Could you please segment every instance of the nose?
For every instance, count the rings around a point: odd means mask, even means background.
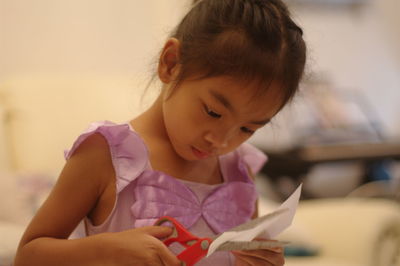
[[[229,131],[225,131],[220,130],[212,132],[207,132],[204,137],[205,140],[212,145],[213,148],[224,148],[228,146],[228,144],[230,137],[231,133]]]

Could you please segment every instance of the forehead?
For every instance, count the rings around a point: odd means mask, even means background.
[[[262,115],[271,117],[275,115],[281,107],[283,100],[283,95],[280,84],[276,82],[271,82],[267,88],[260,88],[266,84],[260,84],[259,82],[251,81],[245,81],[229,77],[215,77],[204,80],[205,83],[202,89],[204,89],[203,93],[205,93],[219,101],[225,105],[231,105],[232,109],[243,114],[247,114]]]

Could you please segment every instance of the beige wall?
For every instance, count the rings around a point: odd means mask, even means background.
[[[133,73],[146,71],[153,56],[155,56],[172,25],[180,18],[185,0],[150,0],[142,1],[120,0],[37,0],[33,1],[25,0],[0,0],[0,39],[2,64],[0,69],[2,76],[41,73],[47,75],[55,72],[66,73],[82,76],[89,74],[111,75],[115,74],[129,75]]]
[[[83,79],[72,76],[53,75],[20,76],[16,79],[8,79],[1,85],[9,91],[7,102],[10,109],[11,118],[8,124],[8,135],[10,142],[12,167],[17,170],[47,172],[54,173],[61,169],[64,162],[63,157],[63,150],[70,147],[77,134],[84,130],[91,121],[104,120],[109,120],[117,122],[123,122],[130,119],[146,106],[146,101],[152,94],[147,94],[143,101],[140,100],[145,82],[138,79],[130,79],[125,76],[87,76]]]
[[[169,30],[176,22],[187,5],[187,0],[150,0],[142,1],[120,0],[0,0],[0,92],[6,95],[6,101],[12,112],[12,119],[8,126],[12,164],[16,170],[58,172],[63,165],[62,150],[69,146],[78,133],[91,121],[107,119],[119,122],[127,120],[142,110],[139,99],[148,78],[151,65]],[[400,97],[400,36],[399,32],[400,18],[396,13],[400,9],[398,0],[374,0],[366,7],[358,10],[297,8],[293,10],[305,30],[305,36],[309,43],[311,60],[309,64],[312,70],[329,74],[338,86],[362,89],[371,100],[384,120],[385,130],[391,133],[400,132],[398,116],[400,112],[397,102]]]
[[[10,121],[7,125],[7,141],[10,145],[8,153],[12,168],[19,171],[33,171],[57,173],[63,165],[63,150],[71,145],[74,139],[91,121],[107,119],[118,122],[126,121],[145,108],[146,104],[157,89],[150,90],[142,103],[140,99],[151,75],[154,60],[172,26],[179,19],[186,4],[184,0],[151,0],[141,1],[119,0],[35,0],[0,0],[0,93],[11,115]]]

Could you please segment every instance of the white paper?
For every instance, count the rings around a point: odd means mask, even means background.
[[[207,255],[208,256],[215,252],[215,251],[219,246],[228,241],[250,241],[261,234],[265,237],[269,239],[273,239],[280,233],[290,226],[294,217],[298,204],[300,197],[302,185],[299,186],[286,201],[279,206],[275,211],[286,209],[288,210],[283,212],[279,214],[266,220],[252,228],[237,232],[228,231],[223,233],[216,239],[212,242],[209,248]]]

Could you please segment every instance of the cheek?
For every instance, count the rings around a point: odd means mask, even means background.
[[[225,154],[230,152],[236,149],[237,148],[247,140],[248,140],[250,136],[245,135],[247,134],[240,133],[239,134],[229,141],[228,146],[227,148],[221,151],[221,154]]]
[[[166,128],[169,134],[175,135],[170,137],[185,139],[189,139],[194,138],[200,134],[201,134],[202,128],[206,121],[205,120],[204,116],[199,109],[188,104],[176,101],[172,101],[164,105],[164,119]]]
[[[163,110],[164,122],[167,133],[171,139],[175,139],[180,138],[179,133],[183,126],[181,122],[182,120],[182,115],[180,111],[179,113],[179,106],[175,105],[173,101],[169,101],[171,102],[166,102],[163,107]]]

